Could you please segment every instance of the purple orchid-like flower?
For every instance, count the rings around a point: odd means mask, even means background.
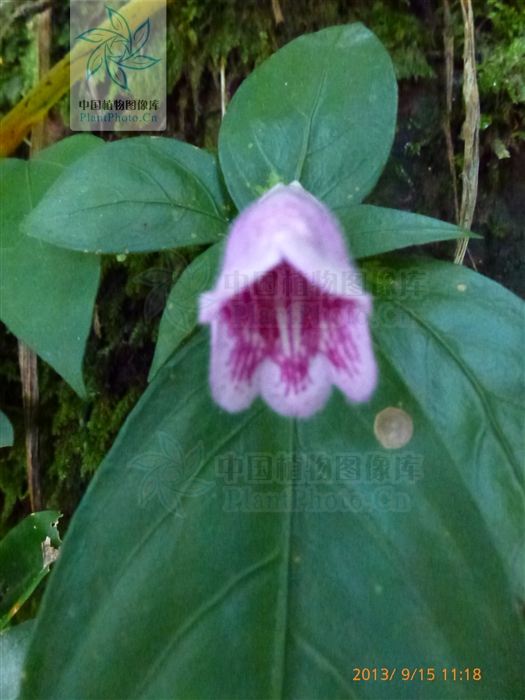
[[[371,297],[362,290],[358,274],[347,252],[337,221],[322,203],[295,182],[289,185],[278,184],[241,213],[235,221],[230,232],[220,275],[214,289],[201,296],[199,321],[211,325],[210,387],[213,397],[220,406],[233,413],[247,408],[258,394],[279,414],[307,418],[325,406],[333,383],[353,402],[367,401],[377,384],[377,368],[373,352],[368,322],[372,307]]]

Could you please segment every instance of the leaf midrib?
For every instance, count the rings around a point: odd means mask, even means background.
[[[339,40],[343,32],[341,27],[338,39],[332,43],[326,57],[322,75],[318,87],[316,96],[309,115],[305,137],[303,144],[301,153],[299,157],[299,162],[296,169],[296,174],[294,179],[300,182],[302,177],[309,150],[312,125],[318,109],[322,92],[325,84],[329,66]]]
[[[282,491],[288,490],[290,507],[284,515],[282,543],[280,549],[282,553],[282,562],[278,587],[278,598],[275,617],[276,630],[273,663],[271,671],[272,687],[272,699],[279,700],[284,697],[284,690],[288,639],[290,626],[289,622],[291,563],[291,536],[293,524],[292,520],[293,514],[291,506],[293,502],[293,494],[295,485],[293,479]],[[297,425],[297,419],[293,418],[288,420],[289,440],[289,452],[294,453],[294,437],[298,442]]]

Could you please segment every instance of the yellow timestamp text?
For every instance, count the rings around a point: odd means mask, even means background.
[[[458,669],[456,668],[436,670],[435,668],[395,668],[391,669],[387,668],[365,668],[353,668],[354,674],[353,681],[390,681],[400,677],[404,681],[434,681],[438,679],[445,681],[482,681],[482,672],[480,668],[471,668]]]

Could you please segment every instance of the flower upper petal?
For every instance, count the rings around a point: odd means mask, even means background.
[[[297,183],[289,185],[277,185],[241,213],[232,226],[220,276],[214,291],[226,298],[233,279],[237,279],[237,291],[253,282],[256,276],[263,273],[285,260],[308,277],[312,277],[317,273],[329,270],[337,275],[340,288],[333,290],[338,294],[347,295],[341,284],[342,274],[354,270],[346,249],[337,221],[326,207]]]

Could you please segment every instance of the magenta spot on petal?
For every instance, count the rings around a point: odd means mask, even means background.
[[[279,365],[281,381],[285,384],[285,395],[303,392],[312,381],[309,375],[311,358],[323,353],[335,368],[352,376],[355,372],[359,361],[358,349],[349,329],[351,324],[355,323],[356,301],[348,298],[332,295],[313,284],[287,262],[283,262],[267,272],[256,282],[231,297],[221,308],[221,320],[226,324],[229,334],[235,341],[229,359],[232,377],[235,382],[251,381],[258,366],[264,359],[269,359]]]

